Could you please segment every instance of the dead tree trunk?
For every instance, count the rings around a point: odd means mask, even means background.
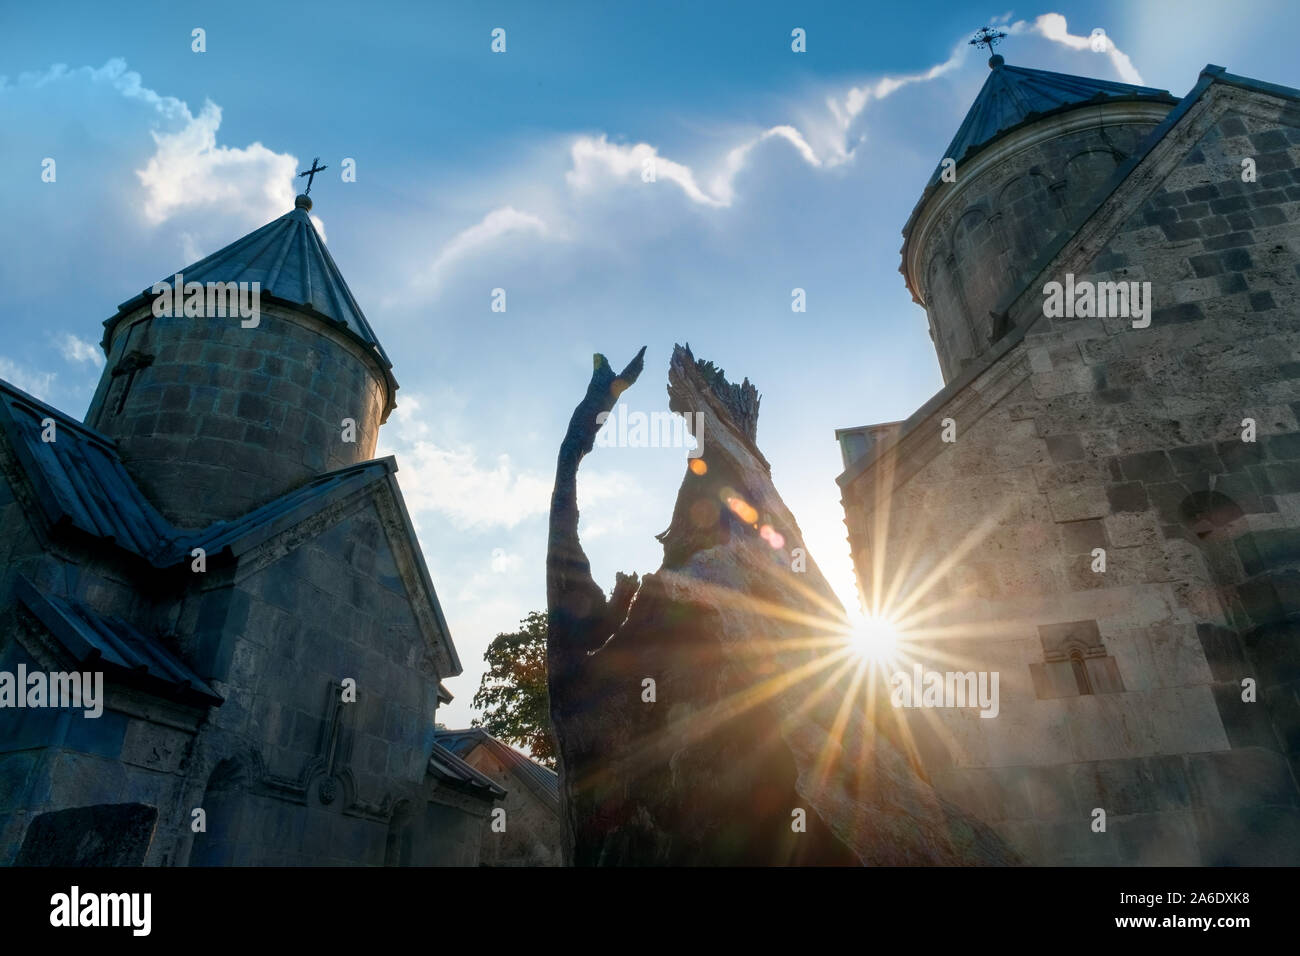
[[[620,577],[621,591],[616,589],[614,602],[608,602],[591,575],[590,564],[578,537],[577,474],[582,458],[591,451],[605,413],[610,412],[621,393],[635,382],[643,369],[644,346],[618,376],[602,353],[594,356],[594,370],[585,395],[575,409],[560,448],[550,512],[547,561],[547,595],[549,618],[547,652],[552,724],[556,740],[562,793],[571,787],[570,779],[586,765],[585,754],[591,744],[578,730],[599,696],[590,685],[583,687],[586,657],[612,632],[610,609],[622,601],[624,609],[635,589],[635,578]],[[582,808],[575,801],[562,801],[566,834],[565,863],[573,864],[574,814]]]
[[[833,636],[845,633],[845,612],[805,549],[801,531],[771,483],[770,468],[756,446],[758,393],[750,383],[729,384],[721,371],[676,347],[669,370],[669,407],[687,418],[700,445],[687,469],[664,543],[662,568],[641,580],[621,573],[609,600],[594,580],[577,534],[576,470],[594,444],[600,417],[641,373],[644,350],[617,377],[601,355],[561,445],[551,512],[547,563],[549,684],[566,836],[566,863],[580,865],[830,864],[1007,862],[1015,859],[991,831],[938,798],[900,747],[887,713],[880,727],[856,697],[862,685],[847,678]]]

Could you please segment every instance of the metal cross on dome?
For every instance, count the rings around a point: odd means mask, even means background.
[[[327,166],[318,166],[319,160],[319,156],[313,159],[312,168],[306,171],[303,171],[298,174],[300,178],[303,176],[308,176],[308,183],[304,195],[309,195],[311,187],[315,174],[328,168]]]
[[[996,31],[990,27],[985,26],[968,42],[970,45],[981,46],[987,46],[991,55],[993,52],[993,47],[1008,35],[1004,32],[1000,31]]]

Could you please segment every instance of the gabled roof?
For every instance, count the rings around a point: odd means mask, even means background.
[[[405,534],[420,589],[426,597],[439,635],[440,674],[454,676],[463,669],[395,477],[397,466],[392,455],[331,471],[233,520],[214,523],[206,529],[185,531],[175,528],[154,509],[123,466],[115,441],[0,379],[0,428],[28,477],[44,517],[53,529],[70,529],[123,550],[160,570],[184,565],[194,547],[203,547],[210,560],[226,552],[236,557],[337,502],[378,482],[385,483]],[[41,441],[43,419],[53,421],[55,441]]]
[[[202,547],[212,555],[226,549],[245,550],[328,503],[396,470],[392,458],[373,460],[329,472],[232,521],[218,522],[200,531],[182,531],[169,524],[145,497],[121,462],[116,441],[0,379],[0,425],[32,482],[39,504],[52,526],[75,528],[89,536],[120,547],[162,569],[185,561],[193,547]],[[44,419],[54,422],[54,441],[42,441]]]
[[[168,566],[184,561],[194,548],[201,547],[210,557],[225,551],[237,555],[247,551],[326,506],[396,471],[395,460],[391,457],[370,460],[328,472],[235,519],[217,522],[204,529],[176,534],[160,560]]]
[[[507,792],[488,777],[472,767],[454,753],[435,741],[433,745],[428,767],[429,774],[455,789],[493,799],[503,798]]]
[[[1032,122],[1054,112],[1095,103],[1119,100],[1144,100],[1174,104],[1178,102],[1168,91],[1117,82],[1007,65],[996,55],[990,74],[944,154],[959,164],[1003,134],[1027,122]],[[938,182],[942,169],[938,168],[931,179],[930,185]]]
[[[185,282],[259,282],[261,294],[310,311],[346,329],[377,353],[384,368],[391,368],[391,363],[309,217],[310,200],[300,196],[293,210],[208,256],[180,270]],[[151,287],[120,306],[117,314],[105,322],[105,347],[117,321],[154,296]],[[168,275],[159,281],[170,284],[174,276]]]
[[[72,526],[91,536],[112,543],[137,556],[154,563],[166,548],[171,526],[145,498],[123,466],[114,441],[0,379],[0,427],[30,479],[41,511],[52,526]],[[42,441],[44,419],[54,422],[53,441]]]
[[[104,672],[111,679],[198,706],[220,705],[224,701],[215,691],[158,640],[123,620],[102,614],[80,602],[40,592],[24,577],[18,576],[15,589],[17,597],[42,623],[80,666]]]
[[[510,770],[516,774],[536,795],[555,810],[559,810],[559,795],[558,776],[554,771],[542,766],[494,737],[481,728],[474,727],[462,730],[438,730],[435,735],[436,741],[444,747],[462,757],[468,756],[477,746],[485,746]]]

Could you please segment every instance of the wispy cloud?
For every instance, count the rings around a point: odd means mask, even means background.
[[[426,275],[419,281],[436,289],[458,263],[486,250],[499,240],[512,234],[532,234],[543,237],[551,234],[550,228],[540,217],[518,210],[511,206],[504,206],[491,211],[479,222],[458,233],[441,248],[432,262]]]
[[[728,152],[721,171],[714,178],[710,184],[722,205],[731,205],[735,199],[734,181],[750,160],[750,154],[761,144],[775,138],[789,143],[806,163],[815,168],[821,167],[823,163],[798,129],[789,125],[779,125],[766,130],[754,138],[733,148]]]
[[[11,383],[20,389],[43,401],[49,401],[56,377],[55,373],[38,371],[22,365],[4,356],[0,356],[0,378]]]
[[[505,574],[518,569],[522,566],[522,555],[508,552],[503,548],[494,548],[491,554],[490,567],[493,574]]]
[[[57,343],[61,353],[65,359],[71,362],[83,363],[88,362],[97,367],[102,367],[104,363],[104,357],[100,347],[73,334],[64,332],[58,338]]]
[[[220,107],[207,100],[196,117],[181,103],[181,127],[171,132],[152,132],[157,151],[137,175],[146,192],[142,212],[155,226],[185,210],[220,207],[222,214],[260,224],[293,208],[293,182],[296,171],[296,157],[276,153],[257,142],[243,149],[217,145],[217,133],[223,115]]]
[[[540,475],[522,470],[504,453],[486,462],[470,447],[450,448],[425,440],[400,452],[398,477],[408,505],[413,512],[434,512],[445,517],[458,529],[514,528],[522,522],[547,511],[551,490],[549,482]]]
[[[650,142],[612,143],[607,133],[575,135],[564,140],[570,164],[564,176],[567,193],[543,181],[533,185],[547,195],[550,221],[508,205],[493,209],[478,222],[457,233],[440,248],[427,270],[413,284],[426,292],[437,291],[457,267],[484,253],[507,236],[583,239],[590,226],[575,200],[619,188],[639,188],[649,180],[672,184],[691,206],[719,210],[729,208],[737,201],[736,182],[766,143],[779,143],[793,150],[811,170],[826,170],[849,161],[863,138],[858,129],[868,107],[908,86],[933,81],[958,69],[968,54],[968,46],[963,38],[944,61],[915,72],[887,75],[825,95],[819,106],[795,111],[798,115],[759,131],[740,134],[741,140],[726,150],[715,163],[703,162],[700,172],[687,163],[668,157]],[[555,227],[554,222],[564,223],[563,230]]]
[[[863,138],[859,135],[855,136],[855,128],[859,119],[870,104],[885,99],[906,86],[932,81],[956,70],[964,61],[969,51],[964,40],[955,45],[947,59],[924,70],[908,73],[881,76],[863,84],[853,86],[841,94],[828,96],[825,103],[833,123],[833,135],[825,137],[826,165],[835,165],[847,161]]]
[[[580,136],[573,140],[570,149],[572,166],[566,174],[566,180],[571,189],[584,192],[611,183],[622,183],[630,180],[645,181],[648,169],[653,171],[654,181],[662,180],[673,183],[693,202],[704,206],[717,207],[725,205],[723,201],[705,192],[699,185],[692,170],[687,166],[660,155],[655,147],[643,142],[632,145],[610,144],[606,134],[595,136]]]
[[[1039,16],[1031,24],[1020,20],[1008,27],[1008,32],[1015,33],[1029,31],[1076,50],[1082,50],[1094,48],[1094,37],[1070,34],[1066,17],[1058,13],[1048,13]],[[1138,85],[1145,85],[1143,78],[1132,62],[1130,57],[1119,49],[1104,31],[1097,39],[1098,52],[1106,55],[1123,82]]]
[[[256,142],[241,148],[217,143],[223,110],[208,99],[195,116],[184,101],[146,88],[139,73],[128,69],[125,59],[112,57],[103,66],[71,69],[60,63],[43,72],[22,73],[12,85],[0,80],[0,91],[12,96],[53,86],[105,88],[145,107],[152,126],[148,131],[154,143],[154,152],[135,173],[143,193],[131,206],[138,209],[145,224],[154,228],[180,216],[197,213],[228,228],[253,228],[292,209],[297,158],[287,153],[278,153]],[[318,229],[323,229],[319,219],[313,217]]]

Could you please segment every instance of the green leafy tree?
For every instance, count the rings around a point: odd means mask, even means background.
[[[547,614],[543,610],[528,613],[517,632],[500,634],[492,641],[484,655],[488,668],[472,701],[473,706],[482,710],[483,716],[473,722],[501,740],[526,748],[538,762],[554,767],[555,755],[551,734],[546,654]]]

